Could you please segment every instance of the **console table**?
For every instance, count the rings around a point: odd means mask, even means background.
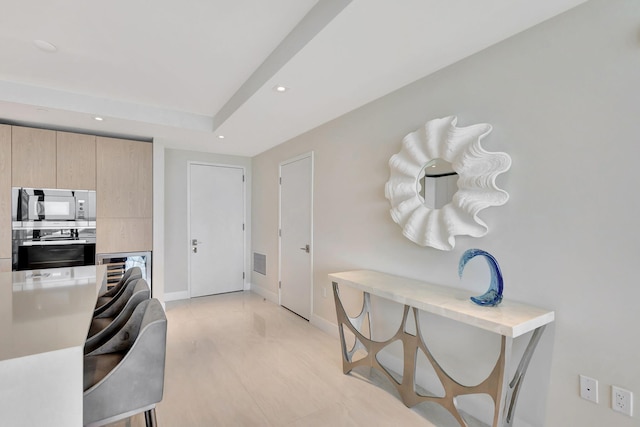
[[[328,278],[332,281],[342,352],[344,374],[348,373],[357,366],[375,367],[394,384],[404,404],[410,407],[425,401],[438,403],[450,412],[462,427],[468,427],[455,404],[455,396],[484,393],[490,395],[494,402],[493,427],[512,426],[518,394],[531,357],[547,324],[554,322],[554,312],[504,299],[498,307],[483,307],[476,305],[469,300],[471,294],[463,290],[441,286],[373,271],[360,270],[330,274]],[[443,370],[431,353],[420,331],[419,310],[476,327],[501,335],[501,347],[497,362],[486,379],[474,386],[465,386],[457,382]],[[404,305],[403,319],[397,332],[388,340],[381,342],[372,340],[370,294]],[[418,350],[422,351],[433,367],[445,391],[444,397],[428,396],[417,392],[415,381],[416,360]],[[378,362],[376,355],[389,344],[399,340],[403,343],[404,362],[402,378],[400,382]],[[339,286],[349,286],[365,293],[361,313],[353,319],[347,315],[339,295]],[[513,339],[533,331],[512,380],[507,378],[511,361]],[[345,339],[343,325],[355,335],[355,343],[348,349]],[[407,332],[409,310],[413,311],[416,335]],[[352,360],[357,350],[363,350],[368,354],[363,359]],[[368,337],[363,335],[362,327],[366,317],[369,328]]]

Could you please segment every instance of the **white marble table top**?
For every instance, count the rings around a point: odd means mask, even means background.
[[[467,291],[428,283],[369,270],[358,270],[329,274],[330,281],[349,286],[368,293],[431,313],[490,331],[505,336],[514,338],[554,321],[554,312],[548,310],[504,299],[501,304],[496,307],[483,307],[473,303],[469,299],[472,294]]]
[[[0,273],[0,361],[73,347],[84,346],[98,293],[104,282],[106,267],[101,265],[10,272]]]

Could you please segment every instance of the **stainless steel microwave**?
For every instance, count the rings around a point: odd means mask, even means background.
[[[50,221],[57,222],[91,222],[95,225],[96,213],[96,198],[95,191],[82,190],[39,189],[29,188],[12,188],[12,220],[15,226],[15,222],[42,223]]]

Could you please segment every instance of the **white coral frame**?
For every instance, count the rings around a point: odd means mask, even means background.
[[[391,203],[391,217],[403,230],[403,235],[417,244],[443,250],[453,250],[456,235],[467,235],[480,238],[488,233],[488,226],[477,216],[481,210],[491,206],[499,206],[505,204],[509,197],[507,192],[497,187],[495,181],[498,175],[509,170],[511,163],[510,155],[502,152],[489,152],[483,149],[480,142],[492,129],[491,125],[484,123],[463,127],[457,127],[457,117],[451,116],[428,121],[423,127],[405,136],[403,140],[401,151],[389,158],[390,178],[385,187],[385,196]],[[425,206],[418,193],[417,181],[424,166],[431,161],[439,158],[449,162],[459,177],[457,182],[458,190],[454,195],[451,202],[439,209],[432,209]]]

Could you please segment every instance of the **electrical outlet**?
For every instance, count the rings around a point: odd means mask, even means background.
[[[580,375],[580,396],[584,399],[591,401],[598,404],[598,381],[592,378],[584,376],[585,375]]]
[[[624,414],[629,416],[633,416],[633,392],[620,388],[616,386],[612,386],[612,408],[613,410]]]

